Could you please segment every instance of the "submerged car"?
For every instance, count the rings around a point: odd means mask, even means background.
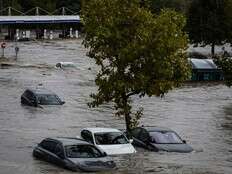
[[[56,67],[59,68],[70,68],[68,67],[72,68],[76,68],[76,65],[72,62],[60,62],[56,64]]]
[[[86,128],[81,130],[81,137],[90,143],[94,144],[96,146],[101,149],[109,155],[125,154],[129,154],[137,152],[133,146],[132,147],[131,140],[129,141],[124,134],[120,130],[111,128]]]
[[[61,137],[59,138],[46,138],[34,148],[33,152],[33,156],[37,158],[57,165],[74,171],[80,171],[93,172],[109,170],[115,169],[116,165],[112,159],[99,149],[93,145],[87,142],[82,139],[74,138]]]
[[[133,145],[148,149],[154,151],[158,151],[177,152],[187,153],[193,151],[193,148],[187,144],[185,140],[182,140],[178,134],[174,131],[170,129],[166,128],[154,127],[138,127],[133,129],[132,129],[131,133],[130,133],[133,139]]]
[[[56,94],[46,89],[42,88],[37,88],[39,89],[29,89],[25,90],[25,91],[21,96],[21,103],[27,105],[36,107],[40,105],[63,105],[65,102],[60,99]]]

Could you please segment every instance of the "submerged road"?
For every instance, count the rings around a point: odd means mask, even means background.
[[[92,60],[86,57],[86,50],[81,44],[80,40],[71,41],[33,42],[18,43],[20,50],[17,66],[0,67],[0,174],[68,174],[74,173],[41,161],[33,159],[32,154],[33,147],[45,137],[60,136],[76,136],[83,127],[92,127],[99,126],[120,128],[121,129],[125,128],[124,119],[113,116],[112,106],[110,104],[94,109],[89,109],[86,103],[90,101],[89,94],[97,90],[94,81],[97,70]],[[222,85],[199,85],[190,85],[171,91],[163,99],[155,97],[141,99],[134,97],[134,107],[144,106],[144,115],[141,120],[141,124],[150,126],[154,125],[172,128],[180,134],[195,150],[194,152],[187,154],[157,152],[149,152],[139,148],[137,154],[118,157],[114,157],[119,168],[111,173],[126,174],[136,173],[179,174],[232,174],[232,90]],[[27,87],[35,87],[39,84],[43,84],[43,86],[56,92],[60,97],[66,101],[65,105],[61,106],[47,106],[43,108],[34,108],[20,105],[20,96]],[[55,68],[55,64],[61,61],[74,62],[78,67],[63,70]],[[4,51],[6,56],[13,57],[14,43],[7,43],[8,48]]]

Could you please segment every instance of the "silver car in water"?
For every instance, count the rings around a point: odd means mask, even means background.
[[[74,171],[80,171],[93,172],[109,170],[115,169],[116,165],[112,159],[99,149],[93,145],[83,140],[84,139],[63,137],[61,138],[46,138],[34,148],[33,152],[33,156],[37,158],[57,165]]]

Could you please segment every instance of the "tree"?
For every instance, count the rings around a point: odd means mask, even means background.
[[[20,0],[4,0],[6,1],[2,2],[1,1],[2,9],[8,7],[12,7],[18,10],[21,10],[21,5],[19,1]]]
[[[58,1],[57,2],[57,8],[62,7],[66,7],[76,12],[78,12],[80,9],[80,0],[60,0]]]
[[[56,9],[57,0],[30,0],[29,2],[25,0],[18,0],[23,8],[24,13],[25,12],[29,10],[30,10],[35,7],[39,7],[46,10],[46,11],[51,12],[55,11]]]
[[[0,0],[0,6],[2,9],[10,6],[18,10],[21,10],[25,12],[35,7],[39,7],[44,9],[50,12],[52,12],[61,7],[66,7],[76,12],[76,11],[80,10],[80,0],[29,0],[31,1],[25,0]]]
[[[12,0],[11,4],[11,8],[12,7],[20,11],[21,10],[21,6],[19,2],[17,1],[19,0]]]
[[[185,18],[176,12],[168,10],[163,11],[158,15],[153,14],[146,8],[141,7],[139,0],[132,0],[128,1],[120,0],[90,0],[85,2],[82,12],[85,34],[84,44],[89,50],[89,57],[94,59],[96,63],[100,68],[95,80],[98,90],[97,94],[91,94],[93,101],[88,105],[91,107],[96,107],[104,103],[113,102],[116,110],[116,115],[120,115],[124,116],[128,132],[132,127],[136,126],[138,120],[142,114],[141,108],[136,112],[133,111],[131,105],[132,101],[131,96],[136,95],[141,97],[148,96],[162,96],[170,90],[178,86],[189,77],[189,65],[185,54],[187,46],[187,36],[182,30],[185,24]]]
[[[232,4],[231,0],[193,0],[190,6],[187,16],[187,31],[188,31],[191,42],[195,44],[200,44],[205,45],[210,44],[212,49],[211,50],[212,55],[216,54],[215,53],[215,45],[219,45],[223,44],[227,42],[231,43],[232,39],[232,12],[231,14],[232,8]]]
[[[40,1],[36,0],[31,0],[31,5],[34,7],[39,7],[46,10],[46,11],[51,12],[55,11],[56,9],[56,0],[38,0]]]
[[[165,8],[169,8],[174,10],[182,12],[186,12],[187,6],[189,2],[189,0],[149,0],[150,2],[151,10],[156,13],[161,11],[161,10]]]
[[[229,87],[231,87],[232,85],[232,59],[229,55],[225,54],[223,56],[219,57],[215,57],[214,60],[218,67],[222,69],[225,82],[225,84]]]

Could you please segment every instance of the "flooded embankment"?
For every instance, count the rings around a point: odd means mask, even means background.
[[[112,105],[105,105],[99,108],[93,109],[89,109],[86,103],[90,101],[89,94],[97,89],[93,81],[97,70],[92,60],[86,57],[86,51],[81,44],[81,40],[74,40],[72,41],[36,42],[18,43],[20,50],[17,62],[12,59],[13,65],[0,67],[0,174],[65,174],[74,173],[64,169],[33,159],[32,154],[33,147],[36,143],[40,142],[42,138],[56,136],[76,136],[83,127],[93,127],[97,126],[112,127],[124,129],[124,119],[113,116]],[[141,149],[137,149],[138,153],[131,155],[118,157],[114,157],[117,163],[118,169],[111,173],[126,174],[136,173],[181,174],[232,174],[232,89],[228,88],[221,84],[205,85],[188,85],[170,92],[163,99],[155,97],[139,99],[135,96],[134,101],[135,107],[144,106],[144,115],[141,120],[141,124],[150,126],[155,125],[171,128],[179,133],[196,151],[188,154],[170,153],[162,153],[151,152]],[[67,102],[62,106],[47,106],[43,108],[34,108],[20,105],[20,96],[26,88],[35,87],[39,84],[40,84],[56,93]],[[62,61],[73,62],[77,65],[76,68],[63,69],[55,68],[56,63]],[[8,49],[5,50],[5,56],[14,57],[14,43],[8,43]]]

